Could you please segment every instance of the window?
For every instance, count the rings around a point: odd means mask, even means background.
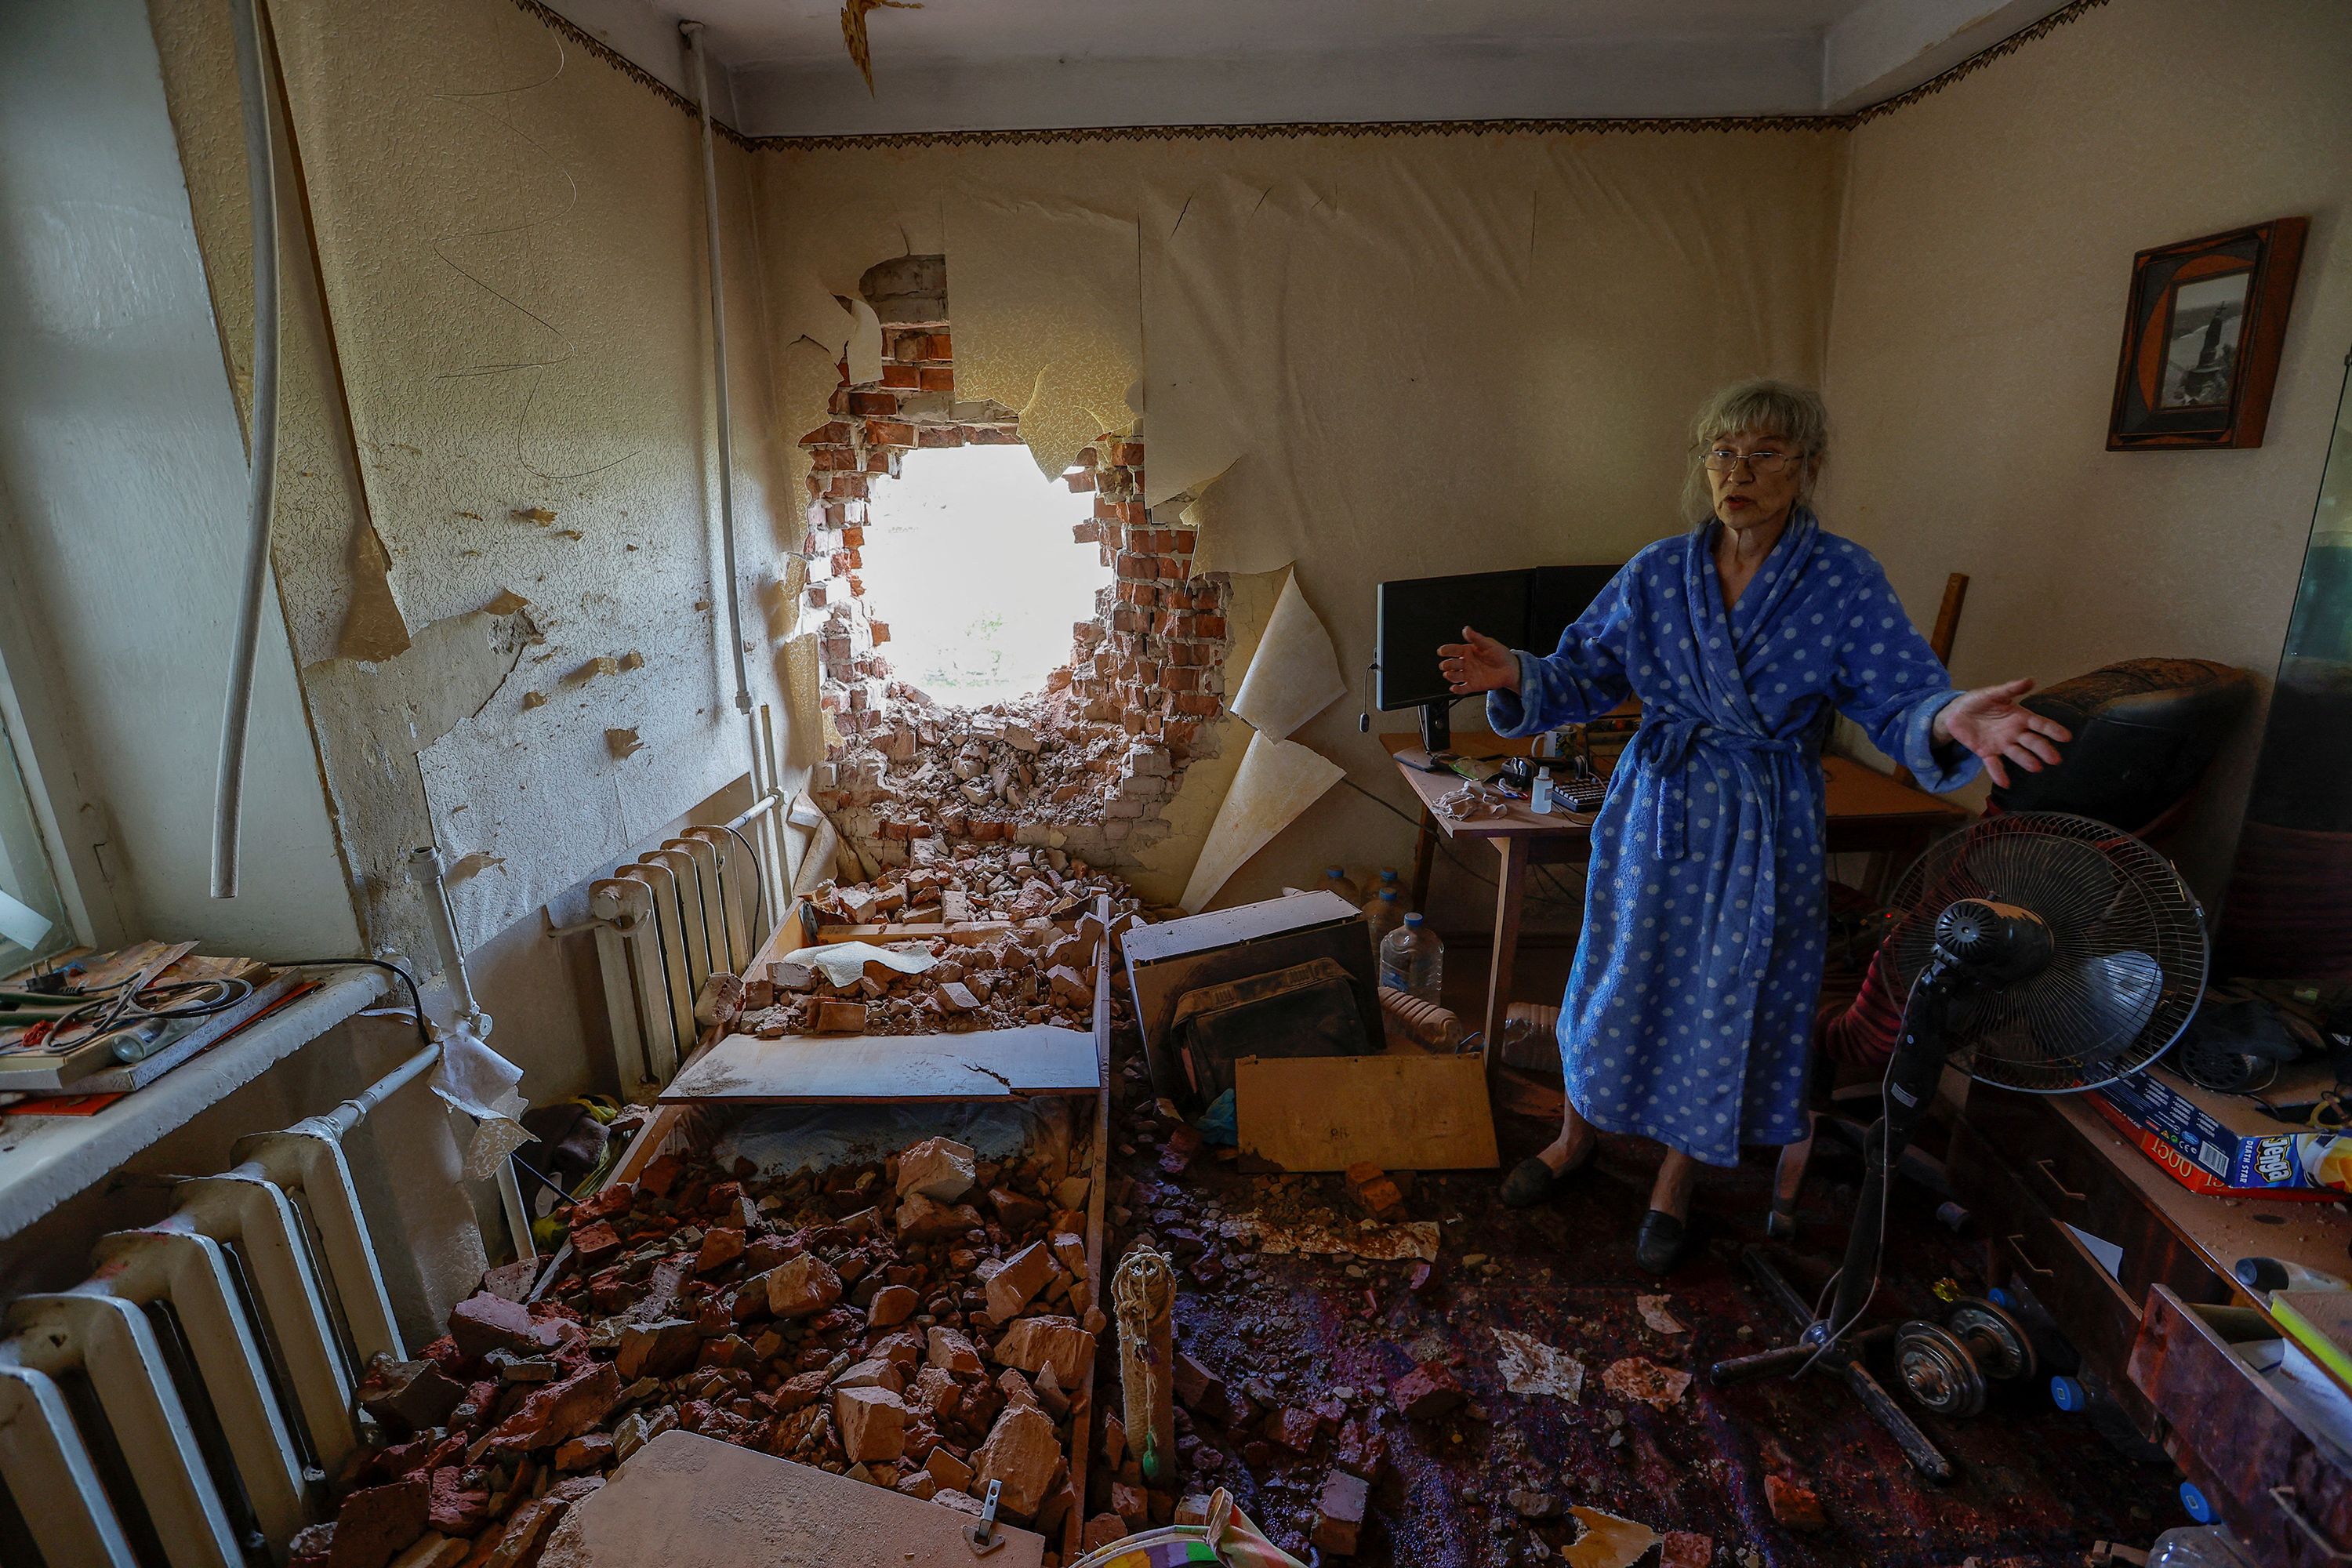
[[[75,942],[63,900],[6,724],[0,721],[0,974],[10,973]]]
[[[1110,580],[1095,545],[1073,542],[1073,529],[1093,516],[1093,498],[1043,477],[1027,448],[1019,445],[971,445],[908,452],[897,480],[874,486],[860,554],[877,615],[889,626],[890,641],[882,650],[897,677],[946,705],[972,707],[1042,690],[1047,671],[1068,661],[1074,624],[1096,614],[1095,593]]]

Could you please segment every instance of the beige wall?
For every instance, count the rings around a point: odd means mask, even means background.
[[[1295,563],[1301,589],[1329,626],[1351,684],[1370,657],[1374,584],[1384,578],[1570,560],[1615,561],[1675,527],[1685,423],[1703,394],[1727,378],[1762,373],[1818,378],[1826,338],[1841,139],[1830,132],[1673,133],[1129,142],[927,150],[761,151],[754,161],[786,434],[814,427],[831,376],[826,311],[870,264],[908,250],[945,252],[961,395],[992,395],[1024,409],[1024,426],[1141,417],[1154,502],[1225,469],[1203,555],[1245,574]],[[1265,897],[1336,859],[1357,870],[1409,861],[1409,827],[1343,786],[1242,869],[1224,899]],[[1149,893],[1170,899],[1181,888],[1226,773],[1197,767],[1175,811],[1179,831],[1131,869]],[[1353,691],[1296,734],[1389,802],[1408,799],[1374,738],[1358,733]],[[888,584],[868,582],[878,616],[888,619]],[[1246,736],[1229,720],[1228,765]],[[1485,893],[1457,878],[1459,900]]]
[[[541,934],[543,907],[580,919],[579,883],[631,857],[747,771],[749,753],[725,647],[698,131],[688,114],[504,0],[411,0],[358,8],[322,0],[278,0],[270,9],[288,118],[282,120],[286,363],[275,558],[289,631],[351,883],[371,939],[425,963],[433,951],[403,858],[428,838],[474,871],[453,892],[464,940],[485,971],[482,995],[536,1098],[587,1087],[602,1065],[583,1056],[582,974]],[[188,0],[153,0],[152,7],[220,335],[242,399],[249,372],[249,234],[234,72],[221,9]],[[764,354],[739,350],[732,365],[737,432],[736,500],[756,701],[774,700],[760,599],[785,545]],[[742,151],[719,149],[731,331],[746,345],[764,337]],[[643,749],[619,756],[606,731],[635,730]]]
[[[2023,675],[2053,681],[2123,657],[2171,655],[2226,659],[2270,679],[2284,632],[2352,331],[2352,10],[2336,0],[2115,0],[1935,96],[1863,127],[1852,136],[1825,385],[1838,429],[1823,507],[1829,523],[1874,550],[1921,620],[1952,570],[1973,576],[1953,665],[1963,684]],[[2263,447],[2252,451],[2107,453],[2105,440],[2132,256],[2137,250],[2288,214],[2313,220]],[[2219,892],[2242,807],[2256,726],[2250,723],[2218,771],[2200,820],[2180,847],[2190,877],[2209,897]]]

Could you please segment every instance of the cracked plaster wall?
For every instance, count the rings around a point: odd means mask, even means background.
[[[560,921],[580,918],[583,883],[647,847],[741,777],[750,756],[725,647],[698,127],[686,113],[504,0],[404,0],[362,9],[320,0],[277,0],[270,9],[281,95],[285,379],[276,560],[281,601],[352,895],[370,939],[423,961],[433,951],[403,858],[430,838],[467,872],[452,889],[463,941],[494,975],[474,977],[534,1096],[578,1090],[601,1076],[586,963],[539,936],[543,906]],[[249,234],[234,68],[223,15],[203,0],[151,0],[223,352],[244,403],[250,339]],[[759,605],[787,545],[771,501],[780,483],[763,355],[734,353],[735,498],[756,702],[776,704]],[[757,342],[762,313],[744,153],[721,142],[719,161],[730,329]],[[606,737],[633,729],[642,743],[625,756]]]
[[[214,767],[243,552],[245,457],[205,300],[205,283],[144,10],[137,0],[89,0],[89,5],[0,7],[0,647],[26,721],[20,741],[40,774],[96,942],[110,943],[148,934],[203,938],[219,949],[290,957],[351,951],[357,939],[283,628],[264,622],[246,776],[249,799],[240,899],[218,903],[208,897]]]

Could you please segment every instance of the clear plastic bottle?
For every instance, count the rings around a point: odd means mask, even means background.
[[[1433,1005],[1440,1004],[1444,954],[1443,942],[1426,926],[1421,912],[1407,913],[1402,925],[1384,939],[1379,947],[1381,985],[1401,990]]]
[[[1384,887],[1362,906],[1370,934],[1370,939],[1376,951],[1388,935],[1402,924],[1405,914],[1401,891],[1391,887]]]
[[[1343,868],[1332,865],[1325,869],[1322,889],[1333,892],[1345,899],[1351,907],[1361,907],[1365,897],[1358,885],[1349,879]]]
[[[2210,1524],[2181,1527],[2165,1532],[2157,1539],[2147,1560],[2148,1568],[2252,1568],[2252,1561],[2243,1552],[2231,1532],[2221,1526]]]

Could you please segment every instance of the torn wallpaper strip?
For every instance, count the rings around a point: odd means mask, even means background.
[[[947,203],[948,269],[959,400],[992,399],[1020,412],[1023,436],[1044,475],[1057,479],[1097,435],[1129,431],[1139,411],[1129,402],[1144,374],[1137,221],[1061,199],[958,193]]]
[[[1240,686],[1227,706],[1262,734],[1282,739],[1346,694],[1348,685],[1328,632],[1301,593],[1295,570],[1288,577]]]
[[[1232,786],[1220,806],[1179,905],[1188,913],[1199,913],[1234,871],[1334,784],[1345,771],[1307,747],[1261,733],[1253,735]]]

